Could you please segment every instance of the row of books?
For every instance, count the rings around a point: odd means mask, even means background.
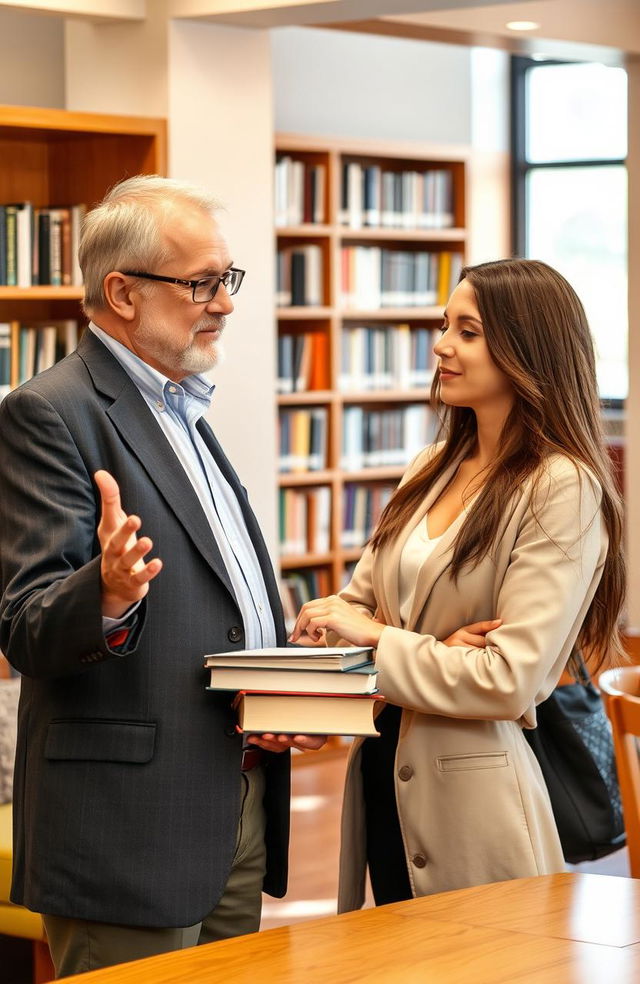
[[[333,648],[321,647],[314,648],[292,647],[229,652],[205,656],[205,667],[210,670],[209,690],[234,693],[233,704],[238,716],[237,730],[251,734],[274,733],[340,735],[378,735],[373,719],[377,690],[377,674],[370,647]]]
[[[321,306],[323,302],[323,257],[322,248],[316,243],[278,249],[276,264],[276,303],[278,307],[297,306]]]
[[[40,285],[69,286],[82,284],[82,276],[77,260],[77,253],[81,226],[87,207],[82,204],[59,207],[35,208],[30,201],[0,205],[0,285],[26,287]]]
[[[410,328],[408,324],[368,325],[347,325],[343,326],[341,337],[341,357],[338,387],[341,392],[375,391],[392,389],[403,390],[429,387],[432,378],[435,362],[433,352],[434,330],[424,327]]]
[[[283,607],[286,627],[288,631],[292,629],[299,611],[303,604],[315,598],[324,597],[332,593],[331,579],[329,569],[322,567],[282,572],[280,579],[280,595]]]
[[[0,399],[12,388],[50,367],[75,349],[78,341],[78,321],[72,319],[49,322],[21,323],[16,321],[0,323]]]
[[[444,229],[454,226],[453,199],[453,178],[451,170],[436,168],[424,171],[408,170],[390,170],[377,165],[352,161],[343,163],[342,174],[340,224],[353,228],[371,227],[417,229]]]
[[[279,545],[280,553],[287,556],[311,553],[329,553],[330,544],[331,491],[326,485],[310,489],[286,488],[279,491]]]
[[[376,246],[343,246],[341,252],[341,289],[343,306],[349,309],[372,310],[387,307],[426,307],[434,305],[445,305],[452,290],[457,283],[463,263],[462,254],[457,252],[389,249]]]
[[[315,407],[313,408],[280,408],[278,428],[279,448],[279,471],[283,473],[324,470],[327,466],[327,442],[328,420],[326,407]]]
[[[330,382],[329,336],[324,330],[301,334],[280,333],[277,343],[277,372],[276,391],[281,394],[329,389]]]
[[[340,467],[348,472],[364,468],[403,465],[408,463],[419,450],[433,440],[437,426],[437,417],[425,403],[385,409],[372,409],[359,406],[346,406],[343,412],[343,437]],[[328,422],[326,408],[279,408],[279,473],[295,473],[324,470],[327,466],[327,436]]]
[[[286,154],[277,158],[275,169],[275,227],[295,226],[305,223],[322,224],[326,222],[326,165],[293,159]]]
[[[343,497],[343,509],[341,539],[341,546],[346,549],[363,546],[371,535],[378,521],[383,510],[396,488],[396,484],[385,483],[366,485],[355,483],[345,483]]]
[[[340,467],[346,471],[355,471],[363,468],[405,465],[425,446],[433,441],[437,423],[436,415],[426,404],[411,404],[391,409],[370,409],[359,406],[344,407],[343,418],[343,437]]]

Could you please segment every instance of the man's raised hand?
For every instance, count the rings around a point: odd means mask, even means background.
[[[119,618],[134,604],[142,599],[149,591],[149,582],[162,570],[162,562],[158,557],[146,562],[144,558],[152,548],[152,541],[147,537],[138,537],[137,533],[141,526],[140,517],[133,515],[129,516],[122,510],[119,487],[113,476],[105,470],[98,470],[94,476],[101,498],[101,516],[97,531],[102,553],[101,568],[102,590],[102,616]]]

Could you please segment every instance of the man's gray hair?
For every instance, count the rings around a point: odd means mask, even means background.
[[[172,206],[190,206],[198,208],[212,215],[223,206],[205,189],[189,183],[156,175],[138,175],[119,182],[106,195],[102,202],[88,213],[84,221],[80,241],[78,258],[83,275],[85,290],[83,306],[87,314],[105,307],[106,303],[103,287],[105,276],[112,271],[138,270],[150,273],[169,258],[163,235],[163,227],[173,210]]]

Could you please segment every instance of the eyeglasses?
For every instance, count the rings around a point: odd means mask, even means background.
[[[192,299],[194,303],[207,303],[213,299],[221,283],[225,286],[226,291],[230,295],[236,294],[240,288],[246,271],[232,267],[220,276],[212,276],[195,280],[167,277],[139,271],[122,271],[125,275],[192,288]]]

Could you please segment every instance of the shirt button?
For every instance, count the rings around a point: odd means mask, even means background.
[[[421,854],[416,854],[411,859],[413,864],[418,868],[424,868],[427,862],[425,856]]]
[[[413,770],[411,766],[405,765],[400,768],[398,775],[402,781],[407,781],[412,778],[413,774]]]
[[[177,390],[175,386],[169,386],[169,388],[168,388],[170,393],[174,394],[178,391]]]
[[[165,407],[164,403],[160,401],[156,401],[156,406],[159,411],[164,411]]]

